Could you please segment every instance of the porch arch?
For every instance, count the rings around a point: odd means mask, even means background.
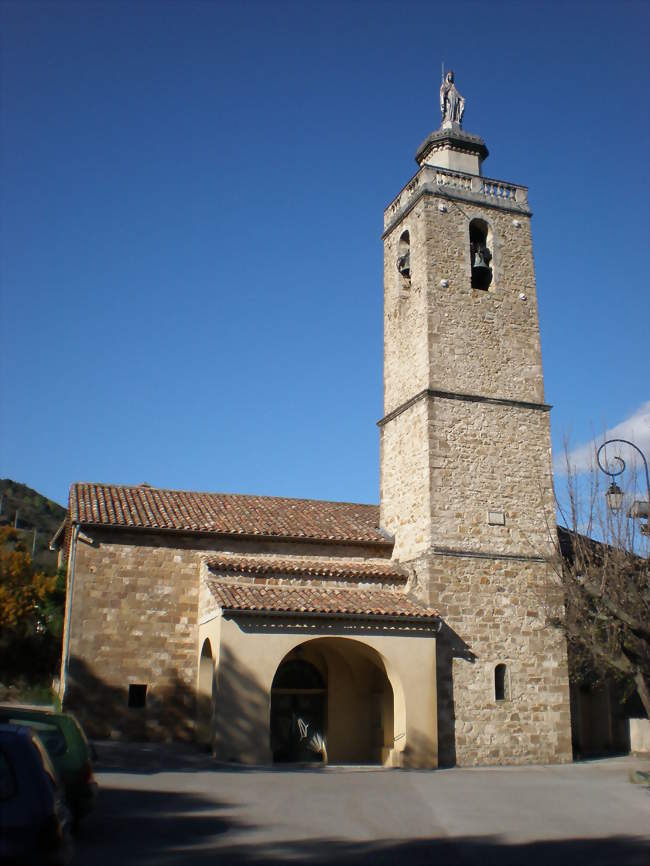
[[[361,641],[344,637],[313,637],[294,647],[282,658],[276,670],[271,688],[269,728],[271,750],[276,761],[309,759],[309,753],[295,741],[299,718],[309,727],[310,735],[317,732],[325,736],[329,762],[334,763],[395,763],[394,753],[403,751],[405,743],[405,709],[404,692],[399,678],[381,653]]]

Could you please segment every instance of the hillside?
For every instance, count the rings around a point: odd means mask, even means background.
[[[65,516],[67,510],[57,503],[40,494],[28,486],[10,479],[0,479],[0,525],[14,525],[18,514],[17,526],[27,550],[31,553],[34,541],[34,530],[36,530],[36,541],[34,562],[37,569],[52,573],[57,569],[57,555],[49,550],[49,542]]]

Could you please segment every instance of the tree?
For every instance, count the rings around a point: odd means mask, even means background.
[[[55,670],[60,646],[62,612],[65,600],[65,582],[61,575],[48,575],[34,570],[31,558],[20,538],[19,533],[12,527],[2,526],[0,530],[0,653],[2,672],[11,676],[51,674]]]
[[[558,558],[556,571],[562,582],[565,598],[565,615],[553,621],[566,632],[573,677],[582,679],[587,671],[595,680],[616,676],[635,688],[650,719],[650,562],[647,542],[639,535],[638,526],[626,516],[627,508],[615,516],[603,504],[602,487],[595,469],[579,476],[567,461],[567,481],[564,502],[557,505],[567,528],[558,527]]]

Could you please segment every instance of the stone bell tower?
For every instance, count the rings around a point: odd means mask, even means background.
[[[465,103],[449,72],[440,90],[442,125],[426,139],[415,154],[419,169],[384,213],[384,416],[379,423],[381,440],[381,525],[395,537],[395,557],[411,571],[413,592],[439,609],[445,625],[438,642],[438,713],[440,764],[474,764],[561,761],[571,759],[568,677],[564,637],[546,621],[562,602],[549,560],[554,551],[555,524],[550,451],[549,406],[545,404],[528,196],[524,186],[483,177],[482,166],[489,153],[482,139],[462,130]]]

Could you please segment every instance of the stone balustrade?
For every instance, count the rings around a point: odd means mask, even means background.
[[[525,188],[519,188],[501,181],[489,179],[483,179],[482,188],[483,195],[514,201],[519,201],[517,193],[525,193]]]
[[[447,169],[435,168],[435,181],[438,186],[444,186],[471,191],[473,176],[461,172]]]
[[[387,230],[404,211],[423,193],[448,195],[452,197],[484,204],[492,202],[502,208],[504,207],[529,215],[528,195],[526,187],[495,179],[487,178],[460,171],[428,165],[424,165],[388,206],[384,213],[384,229]]]

